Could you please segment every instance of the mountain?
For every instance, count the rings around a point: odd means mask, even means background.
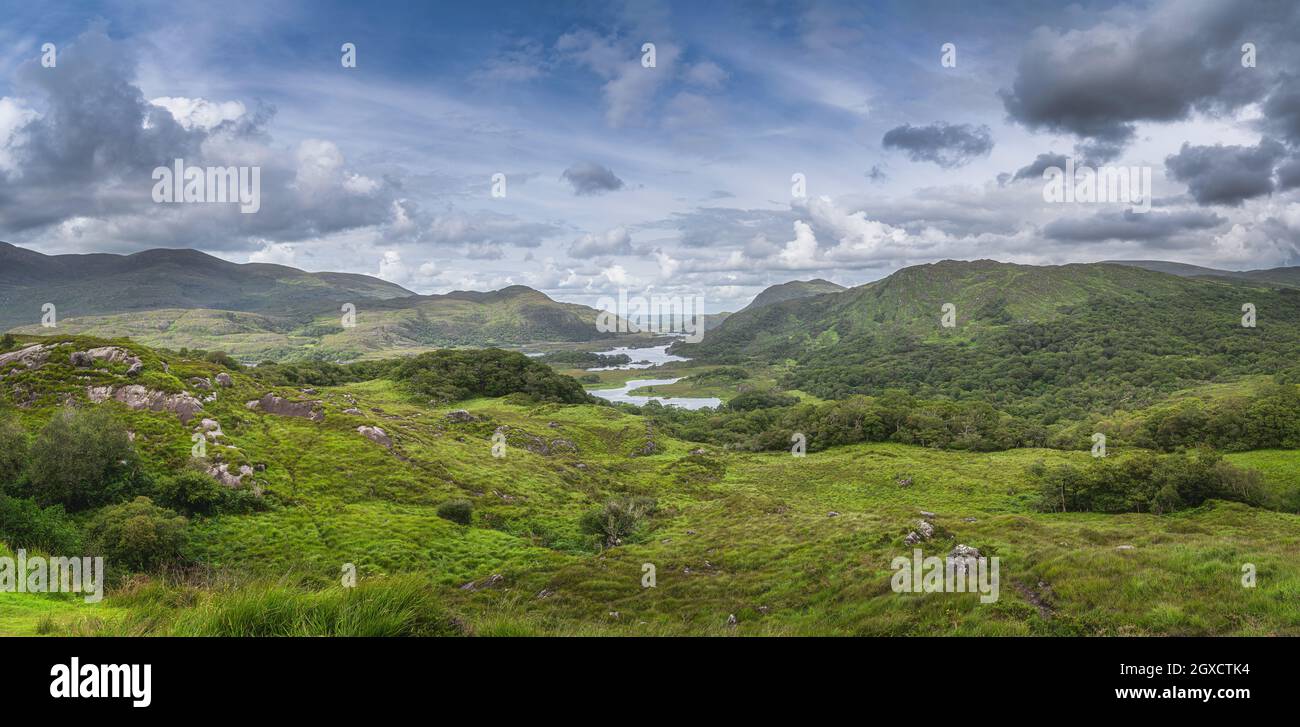
[[[1136,260],[1132,261],[1106,261],[1113,264],[1130,266],[1187,277],[1229,278],[1276,284],[1291,287],[1300,287],[1300,266],[1244,271],[1228,271],[1175,262],[1161,261]]]
[[[231,263],[194,250],[151,250],[129,255],[98,254],[49,256],[0,242],[0,329],[37,334],[50,332],[39,325],[43,303],[55,303],[59,331],[106,337],[128,337],[156,347],[220,349],[245,360],[311,358],[341,361],[393,351],[409,352],[444,346],[494,346],[546,342],[588,341],[614,336],[595,330],[595,309],[557,301],[524,285],[489,292],[457,291],[441,295],[418,295],[397,285],[365,275],[338,273],[310,273],[281,265]],[[344,325],[344,304],[355,308],[355,325]]]
[[[768,287],[757,295],[743,310],[754,310],[775,303],[827,293],[834,293],[846,290],[843,286],[821,279],[815,279],[807,281],[793,281]]]
[[[711,363],[794,363],[779,383],[828,399],[900,388],[917,395],[983,399],[1011,412],[1044,420],[1151,403],[1172,390],[1247,374],[1300,376],[1294,353],[1300,349],[1300,291],[1250,279],[1184,277],[1120,264],[1080,264],[1041,267],[984,261],[946,261],[902,269],[884,279],[836,293],[794,299],[736,313],[697,344],[677,343],[671,352]],[[1242,306],[1248,302],[1257,308],[1257,327],[1242,327]],[[943,326],[944,304],[953,304],[953,327]]]
[[[365,275],[337,273],[310,273],[286,266],[256,263],[236,264],[190,249],[155,249],[128,255],[102,254],[47,256],[0,241],[0,329],[39,322],[43,303],[55,303],[59,318],[77,318],[104,314],[176,308],[210,309],[290,315],[363,300],[380,300],[413,296],[413,292],[391,283]]]

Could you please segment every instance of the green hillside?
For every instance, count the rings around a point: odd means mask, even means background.
[[[1232,377],[1259,374],[1300,380],[1294,352],[1300,349],[1300,291],[1249,282],[1191,279],[1122,265],[1090,264],[1042,267],[997,263],[947,261],[903,269],[885,279],[836,294],[788,301],[735,314],[698,344],[676,343],[673,352],[711,363],[790,362],[781,384],[827,399],[854,394],[878,395],[893,387],[918,395],[989,401],[999,408],[1045,422],[1153,404],[1174,391]],[[1242,306],[1248,302],[1257,308],[1257,327],[1242,327]],[[944,304],[954,305],[953,327],[943,326]]]
[[[56,634],[480,634],[971,634],[1300,634],[1299,514],[1216,498],[1169,513],[1051,512],[1043,507],[1043,471],[1102,467],[1085,452],[1033,448],[975,453],[887,442],[830,446],[797,458],[784,451],[755,453],[674,437],[648,413],[572,401],[569,386],[520,354],[465,351],[439,361],[242,370],[154,351],[135,343],[58,336],[10,341],[0,351],[0,431],[6,454],[28,449],[27,467],[0,458],[0,542],[44,552],[97,543],[121,521],[158,538],[114,541],[109,595],[97,605],[66,596],[0,593],[0,633]],[[1001,560],[1000,599],[986,605],[970,593],[899,594],[891,590],[891,559],[912,552],[905,538],[929,517],[934,535],[917,547],[939,556],[964,543]],[[1233,454],[1239,467],[1258,467],[1259,487],[1275,494],[1296,488],[1292,451]],[[63,491],[54,461],[100,478],[102,486]],[[135,374],[109,353],[80,366],[72,354],[116,346],[143,364]],[[192,434],[212,430],[202,419],[216,423],[203,460],[192,462]],[[1106,467],[1121,468],[1149,454],[1117,445]],[[183,423],[179,396],[185,391],[201,404]],[[1257,568],[1258,586],[1241,587],[1243,564]],[[79,419],[104,414],[121,422],[100,421],[86,434]],[[340,585],[347,563],[356,567],[357,588]],[[647,563],[655,568],[655,587],[642,586]],[[853,422],[829,418],[820,426],[853,428]],[[468,388],[431,398],[445,383]],[[239,481],[218,485],[213,468]]]

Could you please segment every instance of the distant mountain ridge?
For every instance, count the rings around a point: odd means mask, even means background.
[[[494,291],[456,291],[441,295],[421,295],[376,277],[345,273],[310,273],[286,266],[257,263],[237,264],[188,249],[159,249],[130,254],[46,255],[0,242],[0,329],[40,334],[42,305],[55,303],[60,330],[106,337],[128,336],[154,347],[223,349],[241,358],[348,360],[393,351],[415,351],[448,346],[497,346],[544,342],[586,341],[614,337],[595,328],[597,311],[586,306],[555,301],[542,292],[518,284]],[[342,306],[350,303],[356,308],[355,325],[344,325]]]
[[[1243,271],[1229,271],[1175,262],[1143,260],[1113,260],[1105,263],[1136,267],[1186,277],[1227,278],[1271,283],[1292,287],[1300,287],[1300,266],[1284,267]]]

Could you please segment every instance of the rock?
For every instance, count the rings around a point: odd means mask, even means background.
[[[349,415],[358,416],[362,416],[363,412],[359,409],[353,407],[344,410],[343,413]]]
[[[137,376],[143,371],[143,363],[138,360],[130,365],[126,373],[127,376]]]
[[[837,517],[841,514],[840,513],[836,511],[831,511],[827,513],[827,517]]]
[[[36,368],[44,364],[48,359],[50,352],[54,349],[54,345],[36,344],[8,353],[0,354],[0,370],[10,364],[17,362],[22,364],[28,369]]]
[[[388,448],[392,449],[392,440],[381,428],[363,425],[364,426],[357,427],[356,431],[371,440]]]
[[[924,539],[928,540],[933,537],[934,532],[934,528],[932,524],[925,520],[919,520],[917,530]]]
[[[728,626],[733,626],[737,625],[738,621],[735,614],[729,614],[726,622]]]
[[[977,518],[973,517],[966,517],[961,519],[963,520],[961,521],[968,523],[972,523],[977,522]]]
[[[243,473],[237,475],[230,472],[228,463],[214,463],[208,467],[206,471],[208,475],[212,477],[225,486],[232,488],[238,488],[242,483]]]
[[[933,520],[935,516],[935,513],[927,511],[922,510],[918,513],[922,516],[921,517],[927,520]]]
[[[94,361],[104,361],[108,363],[123,363],[128,366],[127,375],[134,376],[139,374],[143,369],[143,364],[141,360],[129,351],[120,347],[109,346],[90,349],[84,352],[73,352],[70,356],[71,363],[78,368],[86,368],[92,366]]]
[[[982,559],[979,550],[976,548],[962,544],[958,544],[949,552],[948,557],[955,565],[954,571],[957,577],[965,577],[968,568],[977,566],[977,561]]]
[[[449,412],[445,415],[448,420],[459,422],[468,422],[477,421],[478,418],[466,410],[462,409],[457,409]]]
[[[962,544],[958,544],[949,553],[949,558],[975,558],[977,559],[981,557],[980,551],[975,547]]]
[[[206,418],[201,420],[199,427],[205,434],[210,439],[214,440],[218,437],[224,436],[219,423],[215,420]]]
[[[86,352],[75,351],[70,354],[70,363],[77,368],[87,368],[93,365],[93,358]]]
[[[548,428],[560,428],[561,425],[557,422],[551,421],[547,424]]]
[[[1116,550],[1134,550],[1136,546],[1129,545],[1120,545],[1116,547]]]
[[[170,394],[148,389],[142,385],[134,384],[115,389],[111,386],[101,387],[87,387],[87,395],[92,403],[101,403],[111,398],[135,410],[148,409],[155,412],[168,411],[176,414],[183,424],[188,424],[202,408],[202,402],[187,393]]]
[[[543,588],[537,595],[536,598],[539,600],[544,599],[554,594],[553,590]]]
[[[915,531],[910,531],[904,540],[905,544],[910,545],[914,545],[922,541],[922,537]]]
[[[229,387],[233,385],[233,381],[229,374],[223,372],[217,374],[215,378],[215,382],[218,386],[225,387]]]
[[[690,455],[703,455],[707,454],[706,450],[702,448],[697,448],[689,452]]]
[[[313,396],[317,394],[317,390],[313,388],[305,388],[300,391],[308,396]]]
[[[194,377],[188,380],[190,385],[198,389],[209,390],[213,387],[211,383],[207,378],[201,377]]]
[[[467,591],[474,591],[497,586],[501,584],[504,580],[503,576],[499,574],[493,574],[482,581],[476,582],[472,581],[461,586],[460,589]]]
[[[288,416],[307,419],[314,422],[322,422],[325,416],[318,401],[291,401],[272,393],[268,393],[258,400],[246,404],[247,408],[281,416]]]

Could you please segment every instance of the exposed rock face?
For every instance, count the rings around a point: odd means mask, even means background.
[[[208,467],[206,471],[208,475],[212,477],[225,486],[232,488],[238,488],[242,483],[242,475],[237,475],[230,472],[228,463],[214,463]]]
[[[958,577],[964,577],[969,568],[975,568],[982,557],[978,549],[974,547],[961,544],[957,544],[948,555],[949,559],[955,563],[955,567],[954,571]]]
[[[17,362],[22,364],[28,369],[39,367],[45,363],[54,347],[53,345],[35,344],[16,351],[0,354],[0,370],[12,363]]]
[[[114,346],[93,348],[83,352],[73,352],[70,356],[71,363],[78,368],[88,368],[96,361],[103,361],[109,363],[124,363],[128,365],[127,375],[132,376],[138,375],[143,369],[143,364],[140,358],[125,349]]]
[[[462,409],[458,409],[447,413],[446,418],[452,421],[461,422],[468,422],[477,421],[478,418],[466,410]]]
[[[176,414],[184,424],[188,424],[202,408],[202,402],[187,393],[169,394],[148,389],[143,386],[134,384],[115,389],[111,386],[87,387],[87,396],[92,403],[101,403],[111,398],[135,410],[148,409],[155,412],[168,411]]]
[[[200,427],[208,438],[214,440],[218,437],[223,437],[224,435],[219,423],[215,420],[206,418],[201,420]]]
[[[216,374],[215,381],[218,386],[225,387],[229,387],[233,385],[233,381],[229,374],[224,372]]]
[[[207,390],[211,390],[212,386],[211,382],[207,378],[201,377],[194,377],[188,380],[190,385],[198,389]]]
[[[381,428],[363,425],[358,427],[356,431],[371,440],[375,442],[391,449],[392,445],[392,440]]]
[[[315,422],[321,422],[324,418],[324,413],[321,408],[321,402],[315,401],[294,402],[273,394],[268,393],[258,400],[246,403],[247,408],[281,416],[289,416],[308,419]]]
[[[913,545],[932,538],[934,533],[934,528],[932,524],[924,519],[917,522],[917,529],[909,533],[904,542],[909,545]]]

